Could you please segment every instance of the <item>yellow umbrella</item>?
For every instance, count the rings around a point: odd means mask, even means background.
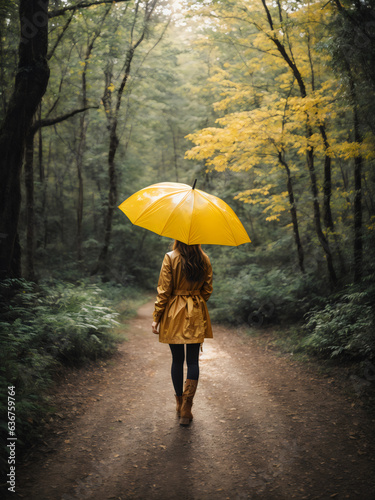
[[[250,242],[250,238],[234,211],[221,199],[195,188],[196,180],[193,187],[186,184],[167,182],[151,185],[137,192],[124,201],[119,207],[127,216],[133,224],[143,227],[160,235],[175,239],[190,245],[197,244],[211,244],[235,246]]]

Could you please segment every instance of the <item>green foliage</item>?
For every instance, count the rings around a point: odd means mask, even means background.
[[[30,283],[18,279],[18,286],[24,284],[23,289],[19,289],[8,306],[3,312],[2,331],[18,358],[22,358],[32,368],[40,362],[39,357],[58,359],[70,364],[77,364],[87,358],[92,359],[105,355],[113,350],[114,342],[110,330],[116,323],[115,318],[117,314],[108,308],[108,301],[104,303],[99,286],[82,281],[77,285],[71,283],[57,282],[51,284],[43,283],[39,285],[37,293],[30,289]],[[8,283],[3,284],[5,288]]]
[[[214,292],[209,302],[210,310],[213,320],[235,324],[246,322],[252,322],[248,315],[255,314],[271,323],[290,321],[302,321],[304,315],[313,305],[317,303],[320,284],[312,275],[301,273],[293,261],[293,256],[283,252],[283,247],[288,248],[288,239],[284,239],[277,248],[271,248],[267,245],[269,262],[264,258],[266,246],[260,246],[249,256],[244,247],[234,250],[209,252],[214,270]],[[278,258],[278,266],[274,265]]]
[[[375,311],[374,307],[375,299],[375,285],[368,280],[368,286],[364,289],[360,290],[358,286],[349,287],[348,290],[334,297],[334,301],[326,304],[324,308],[314,309],[306,315],[307,320],[305,326],[309,333],[304,342],[304,347],[309,351],[323,356],[338,357],[348,357],[373,358],[375,354]]]
[[[42,282],[39,286],[22,279],[1,281],[0,286],[0,380],[2,399],[0,403],[0,411],[5,415],[7,387],[13,384],[16,388],[16,423],[18,443],[24,445],[37,435],[38,429],[36,424],[48,410],[44,392],[53,379],[54,373],[64,365],[81,365],[85,362],[109,355],[114,352],[117,339],[112,329],[118,325],[116,319],[119,315],[109,307],[110,300],[103,295],[109,296],[111,286],[107,283],[105,294],[97,284],[84,281],[75,284],[64,282]]]

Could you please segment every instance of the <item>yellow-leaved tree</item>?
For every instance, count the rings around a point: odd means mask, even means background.
[[[226,44],[237,56],[223,64],[218,63],[209,81],[220,91],[220,98],[213,106],[218,116],[215,126],[205,128],[187,136],[196,145],[186,153],[186,158],[205,161],[207,168],[219,171],[252,171],[251,186],[236,196],[243,202],[262,205],[267,221],[277,220],[288,210],[291,218],[300,269],[304,273],[304,256],[297,210],[312,201],[312,218],[316,236],[324,253],[331,285],[337,281],[334,259],[335,255],[343,273],[344,265],[331,207],[333,195],[337,201],[337,207],[347,211],[348,185],[332,193],[332,160],[336,158],[336,166],[361,154],[369,158],[373,156],[372,137],[361,143],[351,140],[348,122],[350,111],[342,97],[341,88],[330,67],[330,58],[327,52],[319,49],[319,43],[329,36],[329,23],[335,13],[331,5],[321,1],[293,4],[279,0],[272,3],[265,0],[252,1],[196,2],[190,6],[193,14],[206,18],[210,33],[203,39],[205,43]],[[298,203],[294,185],[301,178],[306,185],[304,172],[308,172],[309,195],[300,181],[298,185],[300,191]],[[334,180],[338,182],[342,172],[342,167],[334,172]],[[335,219],[340,222],[340,213]]]

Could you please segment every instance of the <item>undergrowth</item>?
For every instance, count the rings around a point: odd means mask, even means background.
[[[0,282],[0,378],[1,390],[0,411],[2,416],[7,415],[7,395],[9,386],[14,386],[16,391],[16,425],[17,447],[23,449],[39,436],[39,423],[50,409],[44,393],[53,381],[54,374],[67,366],[79,367],[90,361],[108,357],[116,350],[117,341],[123,340],[115,334],[115,329],[119,324],[120,314],[113,308],[121,303],[122,317],[126,318],[134,314],[140,295],[139,291],[111,283],[99,284],[84,280],[74,283],[59,281],[42,282],[37,285],[22,279],[11,279]],[[0,469],[5,469],[7,453],[3,453]],[[2,436],[7,433],[7,424],[2,420]],[[1,444],[2,453],[7,450],[4,440]]]
[[[375,285],[374,276],[367,276],[361,284],[351,285],[338,293],[331,296],[324,307],[312,309],[306,316],[305,330],[307,334],[302,346],[308,351],[323,357],[340,358],[365,359],[371,360],[375,358]]]

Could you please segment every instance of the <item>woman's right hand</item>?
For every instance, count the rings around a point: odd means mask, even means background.
[[[155,334],[159,334],[159,331],[157,329],[158,323],[154,321],[152,324],[152,332]]]

